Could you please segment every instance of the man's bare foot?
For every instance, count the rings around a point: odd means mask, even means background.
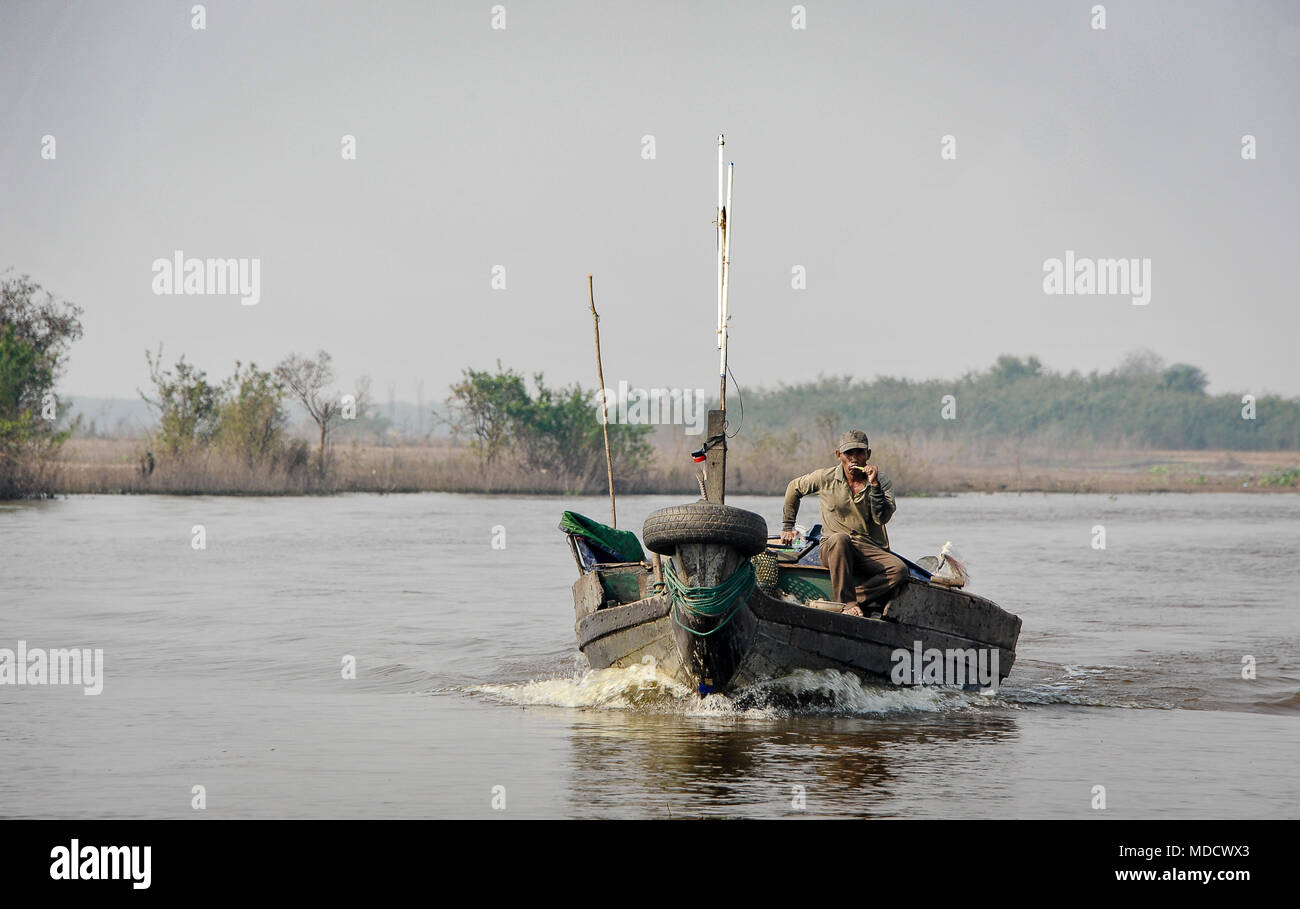
[[[863,617],[863,613],[859,606],[855,604],[846,604],[841,611],[842,614],[859,617]]]

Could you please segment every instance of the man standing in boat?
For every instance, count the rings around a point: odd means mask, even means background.
[[[794,526],[801,498],[814,493],[820,495],[822,534],[819,558],[829,570],[834,600],[845,604],[842,613],[862,617],[862,607],[874,603],[885,604],[904,582],[908,572],[902,560],[888,551],[888,537],[884,526],[892,517],[896,508],[890,480],[867,461],[871,453],[867,435],[862,430],[850,430],[841,435],[836,452],[839,466],[818,470],[792,480],[786,489],[781,538],[783,544],[794,540]],[[862,596],[859,600],[854,582],[855,574],[864,579]]]

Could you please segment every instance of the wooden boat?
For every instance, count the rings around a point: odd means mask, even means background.
[[[903,685],[941,683],[994,688],[1012,669],[1022,620],[988,600],[945,584],[912,562],[906,583],[880,612],[859,617],[824,608],[832,592],[827,569],[820,565],[809,547],[799,562],[769,539],[763,517],[725,504],[726,442],[725,422],[728,303],[730,173],[723,193],[723,139],[719,136],[718,259],[719,267],[718,344],[720,352],[720,409],[710,411],[706,444],[692,456],[706,465],[700,479],[701,501],[654,512],[642,527],[645,546],[655,554],[648,559],[635,535],[566,511],[561,520],[581,575],[573,587],[578,646],[594,669],[635,666],[652,660],[663,672],[702,694],[733,691],[803,669],[830,669]],[[599,326],[596,333],[599,372]]]
[[[1011,671],[1022,621],[985,598],[929,581],[918,567],[880,614],[857,617],[817,607],[831,596],[828,569],[819,565],[776,561],[776,582],[754,587],[726,615],[707,616],[683,607],[660,578],[651,559],[596,561],[592,558],[618,558],[571,531],[569,537],[581,575],[573,586],[577,643],[593,669],[634,666],[651,660],[670,677],[704,695],[716,691],[729,692],[790,674],[797,669],[835,669],[861,678],[910,685],[920,681],[995,688]],[[678,542],[670,568],[688,588],[715,587],[736,573],[750,557],[733,543],[714,541]],[[711,502],[669,510],[703,515]],[[934,654],[941,654],[942,671],[927,677],[924,670],[935,667]]]

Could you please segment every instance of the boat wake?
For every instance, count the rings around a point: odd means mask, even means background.
[[[943,687],[899,688],[891,685],[863,683],[857,676],[833,670],[802,670],[725,695],[715,693],[702,697],[648,663],[632,667],[591,670],[579,677],[474,686],[465,690],[506,703],[527,706],[635,710],[702,716],[734,715],[764,717],[811,715],[881,715],[915,713],[941,713],[1005,706],[998,695]]]
[[[857,676],[833,670],[802,670],[724,695],[712,694],[704,698],[648,663],[620,669],[586,670],[585,659],[550,659],[516,667],[505,677],[519,679],[532,675],[534,680],[423,689],[423,693],[467,693],[510,705],[623,710],[692,716],[748,716],[752,717],[934,715],[1062,707],[1212,710],[1300,715],[1300,679],[1289,665],[1258,681],[1223,683],[1221,667],[1231,662],[1218,653],[1191,660],[1185,655],[1151,658],[1146,666],[1110,664],[1066,664],[1022,659],[1017,661],[1015,673],[994,692],[979,692],[939,686],[900,689],[885,682],[862,682]]]
[[[1203,653],[1152,654],[1121,664],[1076,665],[1027,660],[1017,660],[1013,684],[1005,684],[999,693],[1006,701],[1027,707],[1056,705],[1137,709],[1183,709],[1257,713],[1300,714],[1300,681],[1288,662],[1270,661],[1268,674],[1248,681],[1240,677],[1240,654],[1216,651]]]

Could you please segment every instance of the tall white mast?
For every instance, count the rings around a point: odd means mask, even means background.
[[[725,157],[725,138],[721,133],[718,137],[718,194],[716,214],[718,278],[717,337],[720,385],[719,408],[708,413],[708,440],[700,451],[692,453],[697,459],[707,461],[703,474],[702,493],[707,501],[725,503],[725,481],[726,463],[725,418],[727,371],[727,337],[730,250],[729,241],[731,195],[734,164],[729,170]]]
[[[732,191],[734,172],[734,163],[730,163],[727,169],[726,196],[724,211],[724,227],[722,241],[723,260],[722,264],[721,295],[722,324],[720,338],[720,380],[721,384],[720,405],[725,412],[728,341],[729,299],[730,244],[732,232]]]
[[[718,194],[715,224],[717,228],[717,344],[719,352],[724,349],[724,334],[725,330],[724,315],[724,259],[725,219],[724,173],[725,165],[725,138],[721,133],[718,138]],[[725,381],[722,393],[725,395]]]
[[[729,247],[730,233],[730,213],[732,202],[732,186],[734,175],[734,164],[728,165],[725,159],[725,137],[720,134],[718,140],[718,192],[717,215],[718,295],[717,347],[719,351],[720,409],[725,410],[727,361],[729,279],[730,251]]]

